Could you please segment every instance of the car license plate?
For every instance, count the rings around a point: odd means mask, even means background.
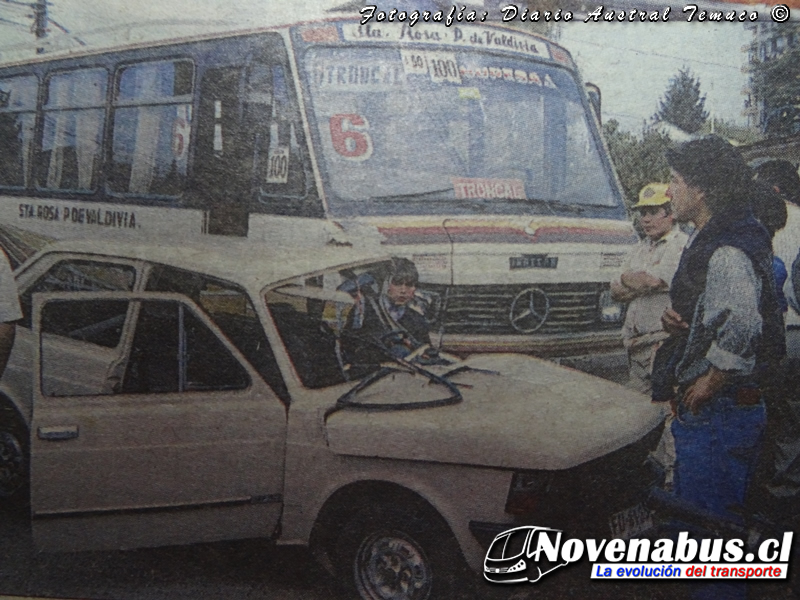
[[[609,520],[609,524],[611,532],[613,538],[630,539],[652,528],[653,524],[652,512],[640,504],[623,510],[612,515]]]

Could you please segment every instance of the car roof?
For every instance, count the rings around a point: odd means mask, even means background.
[[[75,253],[144,260],[168,265],[231,281],[251,290],[260,290],[267,285],[312,273],[338,267],[388,259],[389,255],[380,256],[368,251],[339,246],[326,246],[324,250],[311,248],[307,245],[295,245],[276,247],[260,242],[226,238],[207,238],[209,239],[165,243],[161,241],[137,242],[90,240],[59,241],[49,245],[30,260],[34,261],[44,254],[59,253]]]

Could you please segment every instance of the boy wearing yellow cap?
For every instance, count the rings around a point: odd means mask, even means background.
[[[665,310],[670,307],[669,287],[688,238],[679,228],[672,213],[670,199],[666,196],[667,184],[653,183],[644,186],[639,195],[639,201],[632,207],[638,214],[639,224],[646,237],[630,251],[623,264],[621,275],[611,282],[612,297],[619,302],[629,303],[623,331],[623,341],[629,357],[630,377],[630,386],[647,395],[651,390],[651,374],[653,357],[659,345],[668,335],[662,328],[661,317]]]

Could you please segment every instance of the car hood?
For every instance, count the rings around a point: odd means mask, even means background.
[[[439,372],[444,373],[458,367],[470,367],[453,373],[448,378],[457,385],[464,399],[458,404],[406,410],[366,410],[351,406],[330,414],[326,426],[328,445],[337,454],[479,465],[519,469],[566,469],[601,456],[637,441],[659,424],[663,417],[663,408],[650,402],[649,398],[620,385],[540,359],[519,355],[478,355]],[[445,386],[433,384],[423,377],[399,373],[384,378],[355,395],[355,403],[408,402],[445,398],[451,393]]]

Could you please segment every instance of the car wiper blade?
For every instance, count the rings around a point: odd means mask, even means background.
[[[364,410],[383,411],[411,410],[444,406],[460,403],[464,399],[457,385],[447,379],[447,375],[438,375],[411,361],[393,355],[382,343],[367,336],[353,334],[349,331],[348,335],[361,342],[369,344],[377,349],[387,358],[394,362],[397,366],[382,364],[378,370],[368,375],[337,400],[336,404],[327,411],[324,416],[325,422],[330,415],[344,408],[351,408]],[[428,379],[430,383],[440,384],[450,391],[450,395],[439,399],[431,400],[391,403],[363,403],[356,400],[358,393],[390,374],[397,372],[407,372],[419,374]]]
[[[402,367],[402,370],[418,373],[432,380],[442,379],[442,376],[436,375],[415,362],[410,361],[398,356],[394,355],[380,340],[374,339],[369,336],[356,334],[351,331],[343,332],[343,336],[353,339],[361,343],[366,344],[374,348],[388,360]]]
[[[438,383],[446,387],[451,395],[433,400],[385,403],[379,403],[359,402],[356,398],[360,392],[390,374],[402,370],[396,367],[385,366],[361,380],[361,381],[337,400],[336,405],[329,409],[324,416],[325,420],[334,413],[345,408],[350,408],[369,411],[390,411],[413,410],[446,406],[457,404],[463,400],[463,396],[456,386],[444,378],[422,369],[418,372],[434,383]]]
[[[469,371],[494,375],[500,375],[500,371],[490,370],[491,369],[478,368],[467,365],[461,365],[440,375],[446,379],[460,373]]]

